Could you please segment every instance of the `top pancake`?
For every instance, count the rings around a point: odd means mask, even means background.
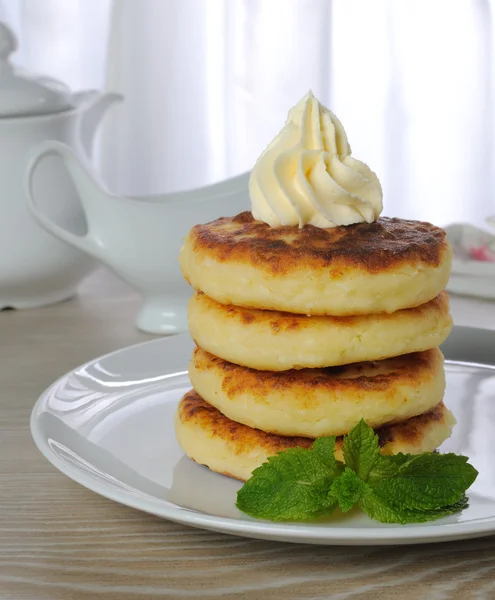
[[[418,306],[437,296],[446,286],[450,272],[452,252],[443,230],[428,223],[390,218],[381,218],[374,223],[324,229],[311,226],[300,228],[285,226],[275,228],[255,220],[248,211],[233,217],[219,219],[210,223],[193,227],[183,245],[180,258],[183,274],[193,287],[203,292],[220,303],[312,315],[323,314],[339,316],[382,313]]]

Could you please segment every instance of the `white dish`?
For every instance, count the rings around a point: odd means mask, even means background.
[[[495,251],[495,236],[491,232],[466,223],[456,223],[445,227],[448,239],[454,249],[454,257],[451,276],[446,289],[451,293],[464,295],[486,299],[495,299],[495,263],[485,260],[474,259],[472,255],[473,251],[491,254]],[[491,217],[486,222],[493,227],[495,219]]]
[[[179,398],[190,386],[185,370],[193,346],[187,335],[161,339],[124,349],[95,360],[62,377],[43,393],[32,411],[31,430],[36,444],[49,461],[63,473],[94,492],[118,502],[164,518],[201,528],[254,538],[333,545],[383,545],[433,542],[476,537],[495,533],[495,446],[492,441],[495,422],[495,332],[456,327],[445,349],[446,355],[463,361],[462,344],[473,363],[449,363],[446,403],[454,412],[458,420],[453,436],[441,449],[467,454],[480,473],[469,493],[470,506],[460,514],[427,524],[403,526],[383,525],[357,513],[338,518],[331,517],[323,523],[283,524],[253,520],[235,509],[236,492],[241,484],[196,464],[185,457],[175,441],[173,416]],[[482,362],[479,356],[486,356],[486,364],[473,364]]]
[[[495,277],[488,278],[488,277],[457,275],[453,273],[450,277],[447,287],[447,291],[452,294],[456,294],[476,298],[492,300],[495,300]]]
[[[199,188],[179,192],[135,197],[114,195],[101,187],[98,174],[67,145],[57,140],[45,140],[31,148],[24,178],[27,207],[36,221],[50,234],[74,248],[80,250],[101,262],[142,295],[143,302],[136,320],[137,328],[150,333],[167,334],[187,331],[187,302],[192,290],[183,277],[177,258],[184,239],[194,225],[211,221],[221,216],[233,216],[249,208],[248,182],[249,172]],[[86,235],[77,235],[51,218],[37,203],[32,187],[45,159],[57,157],[64,163],[77,192],[87,223]]]
[[[18,48],[16,36],[4,22],[0,21],[0,208],[1,216],[0,222],[0,308],[29,309],[56,303],[67,299],[73,295],[81,281],[96,268],[96,262],[78,250],[70,247],[50,235],[36,223],[27,210],[22,182],[28,154],[32,146],[50,140],[66,144],[87,162],[91,158],[93,141],[102,118],[111,105],[123,99],[120,95],[89,90],[72,93],[66,85],[45,76],[27,72],[17,68],[10,58]],[[70,180],[57,161],[49,158],[32,181],[37,203],[60,227],[82,236],[86,229],[86,222]]]

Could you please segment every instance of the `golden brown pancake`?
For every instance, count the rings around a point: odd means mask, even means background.
[[[300,228],[285,226],[275,228],[255,220],[248,211],[233,217],[219,219],[207,224],[192,227],[181,250],[180,260],[183,274],[193,287],[223,304],[282,311],[300,314],[342,316],[385,313],[418,306],[435,298],[446,286],[450,273],[452,253],[443,230],[428,223],[383,217],[371,224],[364,223],[327,229],[308,226]]]
[[[196,347],[188,370],[191,383],[200,396],[230,419],[267,432],[288,436],[316,437],[345,434],[363,418],[374,428],[387,424],[402,421],[430,410],[442,400],[445,389],[445,378],[442,353],[438,349],[377,361],[323,369],[308,369],[277,372],[255,370],[229,363]]]
[[[195,391],[191,390],[180,401],[176,414],[175,423],[176,435],[179,443],[186,455],[198,463],[208,466],[212,470],[242,480],[248,480],[253,470],[265,462],[267,458],[289,448],[298,447],[309,448],[314,443],[312,439],[301,437],[286,437],[263,432],[235,422],[222,415],[218,410],[203,400]],[[395,454],[401,452],[416,454],[434,450],[448,437],[455,422],[454,417],[441,401],[433,410],[403,422],[381,428],[376,431],[379,437],[382,454]],[[342,438],[337,438],[336,458],[342,460]]]
[[[448,295],[444,292],[427,303],[415,308],[398,311],[391,314],[365,315],[349,317],[316,316],[296,315],[288,313],[223,305],[200,293],[193,295],[188,306],[189,329],[192,337],[200,347],[217,356],[234,363],[257,369],[278,371],[292,369],[334,366],[364,361],[381,359],[424,350],[441,345],[452,329],[452,319],[450,315]]]

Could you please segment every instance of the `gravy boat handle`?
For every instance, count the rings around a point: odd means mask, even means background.
[[[57,156],[63,160],[72,179],[76,184],[74,174],[78,171],[85,171],[85,175],[91,179],[92,177],[73,153],[68,146],[60,142],[47,140],[33,147],[29,153],[28,160],[23,179],[23,186],[28,208],[35,220],[49,233],[84,252],[98,259],[103,261],[103,257],[100,251],[98,240],[91,234],[89,221],[83,199],[80,200],[87,222],[88,230],[85,235],[75,235],[57,224],[41,211],[36,202],[34,193],[33,178],[38,166],[43,159],[49,156]]]

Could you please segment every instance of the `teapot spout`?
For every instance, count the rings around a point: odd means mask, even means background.
[[[123,101],[123,95],[116,93],[101,93],[95,90],[91,90],[74,94],[74,99],[83,112],[80,119],[79,130],[79,136],[84,150],[87,157],[91,159],[93,148],[93,141],[99,125],[108,108],[115,103]]]

